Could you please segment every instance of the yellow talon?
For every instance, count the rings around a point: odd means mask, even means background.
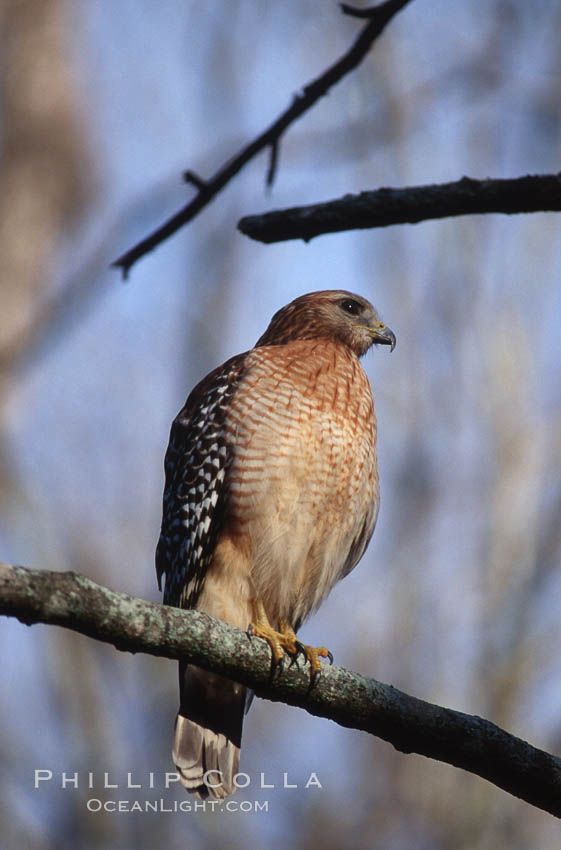
[[[304,654],[310,665],[310,669],[312,681],[313,683],[317,675],[321,670],[321,666],[320,658],[329,658],[331,665],[333,662],[333,655],[326,647],[316,647],[318,648],[303,644],[299,644]]]
[[[328,658],[333,664],[333,657],[330,651],[324,647],[314,648],[299,641],[292,627],[287,621],[281,620],[278,632],[270,625],[262,602],[260,600],[256,605],[256,622],[249,625],[248,632],[251,636],[256,636],[265,639],[270,645],[272,654],[271,677],[273,676],[277,666],[282,667],[285,650],[292,658],[292,664],[297,658],[301,651],[310,665],[311,680],[312,685],[321,669],[320,658]]]

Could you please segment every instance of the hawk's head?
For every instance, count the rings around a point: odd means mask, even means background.
[[[306,294],[296,299],[278,311],[273,317],[267,329],[255,346],[274,345],[282,345],[295,340],[327,338],[335,339],[345,344],[359,357],[365,354],[372,344],[383,344],[390,345],[392,351],[396,343],[395,334],[382,322],[373,306],[363,297],[344,290],[324,290]]]

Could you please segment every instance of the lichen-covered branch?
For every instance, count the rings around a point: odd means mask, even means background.
[[[264,641],[199,612],[182,610],[153,603],[110,590],[79,574],[34,570],[0,563],[0,614],[17,618],[28,626],[37,623],[59,625],[113,645],[119,650],[144,653],[172,659],[185,658],[205,669],[237,680],[253,688],[259,697],[304,708],[311,714],[331,719],[343,726],[368,732],[390,742],[397,749],[406,753],[415,752],[459,767],[485,778],[499,787],[537,807],[561,818],[561,760],[513,736],[486,720],[434,705],[408,695],[391,686],[338,667],[324,667],[312,688],[307,667],[295,665],[276,674],[270,681],[270,649]]]
[[[328,202],[271,211],[263,214],[243,217],[238,224],[239,230],[251,238],[266,243],[297,239],[310,240],[319,235],[356,229],[365,229],[463,215],[498,213],[511,214],[561,210],[561,174],[548,175],[531,175],[510,179],[492,179],[478,180],[464,177],[456,182],[399,188],[385,188],[348,195]]]
[[[392,17],[412,0],[386,0],[380,4],[367,10],[358,11],[346,4],[342,4],[342,10],[346,14],[367,18],[367,22],[347,52],[336,62],[315,79],[303,87],[300,93],[295,96],[291,104],[267,129],[231,158],[210,179],[204,179],[190,170],[185,172],[184,179],[198,190],[195,197],[185,206],[153,232],[117,259],[112,265],[121,269],[125,278],[134,263],[151,251],[194,218],[230,181],[241,169],[259,153],[268,148],[272,152],[266,183],[272,184],[276,170],[279,141],[289,126],[308,110],[340,80],[360,63]]]

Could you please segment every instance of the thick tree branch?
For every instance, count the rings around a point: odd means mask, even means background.
[[[172,659],[185,658],[203,668],[227,676],[253,688],[260,697],[304,708],[313,715],[329,718],[343,726],[366,731],[391,743],[397,749],[406,753],[414,752],[457,766],[480,776],[508,792],[561,818],[561,760],[511,735],[484,719],[434,705],[410,696],[391,686],[338,667],[325,667],[311,689],[308,669],[295,666],[270,679],[270,651],[265,642],[204,614],[160,605],[109,590],[78,574],[35,570],[0,564],[0,614],[15,617],[25,624],[43,623],[59,625],[113,645],[119,650],[144,653]]]
[[[308,241],[321,234],[409,223],[452,216],[491,213],[523,213],[561,210],[561,174],[551,175],[532,175],[511,179],[493,179],[477,180],[465,177],[456,182],[400,188],[383,188],[354,195],[350,194],[333,201],[272,211],[264,214],[244,217],[238,223],[239,230],[253,239],[267,243],[296,239]]]
[[[151,251],[194,218],[225,186],[242,168],[260,152],[269,147],[271,151],[271,159],[267,177],[268,185],[274,179],[280,138],[291,124],[314,105],[334,85],[360,63],[392,17],[412,0],[387,0],[378,6],[368,10],[368,21],[351,47],[338,61],[317,78],[309,83],[295,96],[291,105],[260,135],[225,164],[207,181],[190,171],[184,173],[185,180],[197,188],[197,195],[178,212],[148,236],[116,260],[112,265],[121,269],[125,278],[134,263]],[[343,4],[343,11],[347,14],[353,14],[352,8]]]

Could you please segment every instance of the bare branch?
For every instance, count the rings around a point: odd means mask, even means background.
[[[368,732],[389,742],[398,750],[405,753],[415,752],[459,767],[478,775],[533,805],[561,818],[561,760],[509,734],[487,720],[431,704],[408,695],[391,686],[338,667],[325,667],[311,689],[308,670],[295,666],[270,680],[270,651],[265,642],[200,612],[186,611],[153,603],[109,590],[78,574],[35,570],[0,564],[0,614],[15,617],[27,625],[38,623],[59,625],[111,644],[121,651],[140,652],[172,659],[183,658],[207,670],[227,676],[253,688],[259,697],[304,708],[311,714],[331,719],[343,726]]]
[[[213,199],[238,172],[262,150],[269,147],[273,153],[268,180],[274,179],[276,148],[281,137],[290,125],[315,104],[334,85],[360,63],[392,17],[412,0],[387,0],[369,11],[368,21],[351,47],[340,59],[317,78],[308,84],[295,96],[291,105],[260,135],[225,164],[209,180],[203,180],[191,172],[186,172],[186,179],[198,189],[198,193],[190,202],[147,237],[117,259],[112,265],[121,269],[125,278],[134,263],[151,251],[189,222]]]
[[[310,240],[321,234],[417,222],[453,216],[492,213],[523,213],[561,210],[561,174],[550,175],[532,175],[511,179],[493,179],[477,180],[465,177],[456,182],[401,188],[383,188],[354,195],[350,194],[329,202],[277,210],[262,214],[243,217],[238,224],[239,230],[250,238],[267,243],[296,239]]]

